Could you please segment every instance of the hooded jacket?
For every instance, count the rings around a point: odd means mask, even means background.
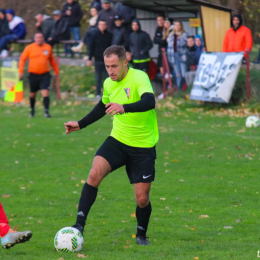
[[[80,20],[82,19],[83,15],[82,9],[81,8],[78,2],[74,1],[70,4],[66,3],[63,7],[62,11],[62,15],[68,20],[69,26],[70,27],[80,27]],[[70,16],[66,15],[66,11],[67,11],[69,10],[71,11],[71,15]]]
[[[123,46],[126,50],[127,52],[129,49],[129,34],[125,26],[121,25],[120,27],[115,27],[114,31],[113,32],[113,36],[112,45],[118,45]]]
[[[0,12],[4,14],[4,19],[0,19],[0,38],[11,33],[11,31],[10,31],[8,22],[6,18],[5,11],[4,9],[0,9]]]
[[[10,13],[13,17],[11,21],[9,21],[9,27],[11,31],[12,34],[16,35],[18,39],[24,39],[26,35],[26,27],[24,21],[21,17],[17,16],[15,16],[15,13],[13,9],[9,9],[5,11],[7,12],[5,13]]]
[[[223,52],[247,52],[246,51],[248,47],[249,51],[251,51],[253,45],[253,41],[251,31],[250,29],[242,25],[243,21],[241,15],[237,14],[232,16],[231,24],[232,22],[234,17],[237,17],[240,21],[239,26],[236,30],[233,26],[229,29],[227,31],[224,38],[223,45]],[[246,56],[246,53],[245,54],[244,56]]]
[[[187,47],[187,60],[186,62],[187,66],[187,70],[189,71],[191,66],[197,66],[198,64],[198,60],[196,56],[196,49],[195,45],[191,47],[187,46],[186,49]]]
[[[135,31],[130,34],[130,43],[129,41],[130,46],[130,50],[132,54],[132,59],[135,60],[144,60],[150,58],[149,51],[153,46],[152,40],[151,39],[149,35],[145,32],[141,30],[141,26],[139,20],[135,19],[132,21],[137,23],[139,27],[138,31],[135,32]]]

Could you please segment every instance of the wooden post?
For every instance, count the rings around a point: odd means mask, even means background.
[[[246,59],[247,73],[246,77],[247,89],[247,102],[251,101],[250,100],[250,68],[249,64],[250,66],[249,61],[249,50],[247,47],[246,55]]]
[[[56,99],[59,100],[60,98],[60,58],[58,57],[57,56],[56,61],[59,71],[59,75],[58,73],[56,81],[57,87],[57,92]]]

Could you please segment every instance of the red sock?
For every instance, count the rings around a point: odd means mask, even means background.
[[[3,237],[7,234],[10,228],[11,227],[7,224],[9,223],[5,213],[2,205],[0,201],[0,236]]]

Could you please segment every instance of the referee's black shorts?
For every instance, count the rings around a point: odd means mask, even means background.
[[[48,72],[43,74],[39,74],[29,73],[28,79],[29,77],[30,91],[31,93],[38,92],[36,91],[45,89],[49,90],[50,89],[51,77],[50,73]]]
[[[156,152],[155,147],[150,148],[146,148],[132,147],[124,144],[120,142],[113,137],[109,136],[98,150],[96,153],[96,156],[100,156],[106,159],[110,165],[113,171],[123,166],[125,166],[130,183],[149,183],[155,180],[155,166]]]

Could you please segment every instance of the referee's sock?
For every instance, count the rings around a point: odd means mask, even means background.
[[[46,113],[50,112],[49,111],[49,105],[50,101],[49,96],[48,97],[44,97],[43,102],[45,110]]]
[[[35,105],[35,98],[31,98],[30,96],[30,106],[32,111],[34,111]]]
[[[146,236],[146,234],[148,226],[151,213],[152,209],[150,201],[149,203],[146,207],[142,208],[141,208],[137,205],[136,212],[137,224],[138,222],[137,231],[137,236]]]
[[[75,221],[83,227],[85,226],[86,219],[90,209],[94,202],[95,202],[98,190],[98,188],[92,186],[87,183],[85,183],[82,190],[81,195],[79,202],[77,217],[77,221]]]

